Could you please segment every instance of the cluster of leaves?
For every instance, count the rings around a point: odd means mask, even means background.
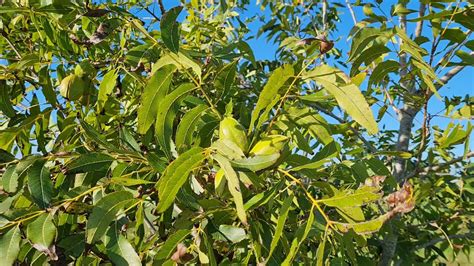
[[[247,4],[222,1],[218,4],[194,1],[166,10],[161,3],[111,3],[94,6],[82,1],[20,1],[0,6],[2,40],[0,54],[6,64],[0,67],[1,98],[0,162],[2,167],[0,206],[0,256],[8,266],[14,263],[41,264],[52,262],[97,265],[106,262],[122,265],[193,263],[210,264],[284,264],[318,262],[366,264],[378,259],[380,231],[389,219],[435,198],[441,207],[446,200],[459,209],[469,205],[468,200],[445,197],[450,185],[424,181],[399,187],[390,170],[390,157],[412,157],[410,152],[390,151],[391,138],[381,136],[376,146],[362,137],[362,131],[374,136],[381,135],[371,109],[375,99],[360,89],[370,68],[369,88],[382,84],[401,67],[397,61],[380,59],[391,50],[386,46],[395,36],[403,39],[402,51],[411,55],[410,66],[423,88],[436,92],[436,74],[423,58],[423,48],[397,28],[360,27],[355,33],[349,57],[352,67],[349,75],[325,62],[323,58],[338,52],[318,49],[326,38],[302,43],[288,22],[306,10],[295,3],[295,9],[269,1],[263,2],[275,13],[289,9],[290,15],[277,17],[262,31],[282,41],[281,60],[269,63],[257,61],[245,38],[248,30],[237,15]],[[467,141],[470,131],[453,125],[448,132],[439,133],[436,141],[449,159],[449,147]],[[427,215],[436,215],[443,210],[423,208],[411,217],[411,226],[426,225]],[[328,21],[321,17],[303,28],[307,35],[315,25],[330,24],[326,29],[333,30],[332,21],[338,19],[333,6]],[[337,108],[344,117],[332,124],[326,119]],[[139,12],[148,12],[153,18],[152,23],[141,23]],[[451,226],[450,232],[466,227],[468,219]],[[471,27],[471,20],[461,17],[459,22]],[[405,227],[406,235],[413,234],[413,227]],[[269,33],[279,20],[286,21]],[[162,9],[158,17],[153,7]]]

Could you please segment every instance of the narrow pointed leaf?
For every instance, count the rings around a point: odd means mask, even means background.
[[[100,153],[89,153],[80,155],[77,159],[73,159],[71,162],[66,165],[67,171],[68,173],[73,174],[78,173],[82,173],[94,171],[103,171],[108,169],[110,165],[114,160],[114,158],[106,154]]]
[[[155,121],[158,110],[159,102],[164,98],[167,93],[172,80],[172,76],[176,68],[174,65],[166,65],[160,69],[155,72],[148,82],[141,97],[141,101],[140,105],[138,109],[138,127],[137,129],[140,134],[145,134],[153,123]]]
[[[203,112],[209,108],[205,105],[199,105],[194,108],[188,111],[182,118],[177,128],[176,132],[175,143],[177,148],[186,147],[190,146],[192,143],[192,137],[197,124]]]
[[[190,233],[190,232],[191,231],[182,229],[175,232],[170,236],[168,238],[165,242],[160,248],[156,254],[154,258],[156,260],[164,260],[170,257],[177,245],[185,239]]]
[[[252,113],[250,122],[249,131],[251,131],[255,122],[257,119],[264,120],[267,118],[260,116],[261,111],[267,108],[271,108],[273,106],[268,106],[273,102],[275,102],[275,98],[279,98],[280,96],[279,92],[281,88],[286,82],[289,79],[294,75],[294,68],[290,65],[285,65],[275,70],[274,70],[259,96],[257,103]]]
[[[256,172],[257,171],[262,170],[271,166],[276,163],[277,159],[278,160],[280,156],[279,152],[274,154],[268,155],[260,155],[248,158],[245,158],[231,161],[232,166],[243,169],[245,169]]]
[[[19,180],[19,176],[15,170],[15,165],[10,165],[10,166],[6,168],[5,172],[3,173],[2,180],[3,189],[7,192],[9,193],[13,193],[17,191]]]
[[[243,224],[247,224],[247,218],[244,207],[242,195],[240,189],[240,183],[237,174],[232,167],[229,161],[224,157],[216,153],[213,157],[224,171],[224,174],[227,181],[229,191],[233,197],[235,205],[236,205],[237,215]]]
[[[42,209],[49,207],[53,194],[53,185],[52,181],[50,177],[50,173],[49,169],[45,165],[45,161],[37,160],[33,164],[28,171],[28,188],[30,192],[34,202]]]
[[[109,228],[107,232],[105,241],[106,249],[106,253],[111,260],[115,265],[124,266],[132,265],[130,266],[142,266],[141,260],[137,253],[134,249],[125,236],[120,233],[117,222]]]
[[[163,212],[169,208],[173,203],[177,193],[187,180],[189,175],[194,168],[200,165],[205,158],[204,149],[196,147],[187,151],[182,154],[174,161],[168,166],[160,179],[157,183],[156,186],[158,189],[159,200],[157,210],[159,213]]]
[[[115,88],[118,74],[116,70],[114,69],[105,74],[103,78],[99,87],[98,98],[98,102],[99,110],[102,110],[106,101],[111,93],[112,93],[114,88]]]
[[[196,88],[193,84],[189,83],[181,84],[177,89],[173,91],[164,98],[158,108],[157,119],[156,117],[155,134],[157,139],[163,151],[164,151],[168,158],[171,158],[171,140],[173,128],[173,117],[171,117],[171,110],[174,104],[178,101],[184,96]]]
[[[295,195],[291,195],[286,198],[281,207],[278,216],[277,226],[276,226],[275,230],[270,247],[268,258],[270,258],[274,251],[283,232],[284,226],[286,222],[289,210],[291,206],[294,196]]]
[[[116,217],[120,210],[124,208],[128,205],[133,203],[137,199],[134,199],[132,193],[125,191],[117,191],[109,194],[105,196],[97,202],[94,206],[87,222],[86,231],[87,231],[86,240],[87,243],[93,243],[100,239],[106,232],[109,227],[109,224],[116,219]]]
[[[379,193],[378,188],[365,186],[352,192],[346,193],[343,192],[327,199],[318,200],[322,203],[328,206],[342,208],[344,208],[356,206],[360,206],[373,201],[380,199],[382,195]]]
[[[13,265],[18,255],[20,250],[20,246],[21,236],[20,228],[18,226],[11,229],[0,237],[0,252],[1,264],[6,266]]]
[[[160,23],[161,35],[163,41],[167,48],[176,53],[179,51],[179,38],[180,40],[179,23],[177,22],[177,18],[181,11],[182,11],[183,7],[179,6],[170,9],[163,15]]]

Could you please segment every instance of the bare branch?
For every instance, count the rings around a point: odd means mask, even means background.
[[[324,35],[327,28],[327,1],[325,0],[323,0],[322,5],[323,3],[322,10],[322,19],[323,27]]]
[[[355,13],[349,0],[346,0],[346,5],[349,10],[350,13],[353,21],[354,25],[357,25],[357,20],[355,14]]]
[[[166,11],[166,9],[165,8],[162,0],[158,0],[157,2],[158,2],[159,7],[162,14],[163,15]]]
[[[418,21],[416,26],[415,33],[415,37],[420,37],[422,32],[423,25],[423,21],[425,20],[422,20]],[[420,3],[419,16],[419,18],[423,17],[426,9],[426,4],[422,3]]]
[[[421,175],[426,175],[431,172],[438,171],[442,169],[446,168],[454,164],[462,161],[469,158],[474,157],[474,152],[469,152],[464,156],[458,157],[447,162],[438,164],[433,164],[420,169],[416,169],[416,170],[406,175],[404,179],[407,179],[412,177],[418,174]]]

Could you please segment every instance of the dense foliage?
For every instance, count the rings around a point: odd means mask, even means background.
[[[173,8],[165,1],[109,1],[17,0],[0,5],[0,256],[2,265],[25,264],[96,265],[106,263],[118,265],[166,265],[178,263],[223,264],[315,264],[386,265],[394,261],[403,265],[446,262],[468,257],[472,249],[473,173],[469,158],[473,156],[469,142],[473,110],[470,96],[442,97],[442,87],[465,68],[474,66],[474,41],[470,35],[474,27],[474,5],[458,1],[422,1],[416,4],[401,0],[388,8],[379,1],[260,1],[261,12],[254,16],[243,16],[254,3],[247,1],[184,1]],[[278,47],[274,60],[258,60],[247,40],[256,37],[249,24],[260,22],[259,34]],[[341,12],[351,13],[354,24],[349,36],[340,36],[337,27]],[[380,127],[381,121],[391,114],[398,117],[397,131]],[[428,106],[444,103],[443,113],[431,114]],[[334,42],[350,37],[350,47],[340,47]],[[435,122],[439,115],[450,119],[446,126]]]

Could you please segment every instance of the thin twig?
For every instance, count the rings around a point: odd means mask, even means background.
[[[445,168],[450,166],[451,165],[462,161],[469,158],[474,157],[474,152],[469,152],[464,156],[458,157],[444,163],[437,164],[433,164],[420,169],[416,169],[410,173],[406,175],[405,179],[407,179],[416,176],[417,174],[424,175],[425,175],[431,172],[438,171]]]
[[[20,59],[23,57],[21,55],[12,42],[9,40],[8,35],[3,29],[0,33],[1,33],[1,34],[5,39],[12,49],[16,54],[19,60]]]
[[[349,10],[350,13],[353,21],[355,27],[357,24],[357,20],[355,14],[355,13],[349,0],[344,1],[346,2],[346,5]]]

